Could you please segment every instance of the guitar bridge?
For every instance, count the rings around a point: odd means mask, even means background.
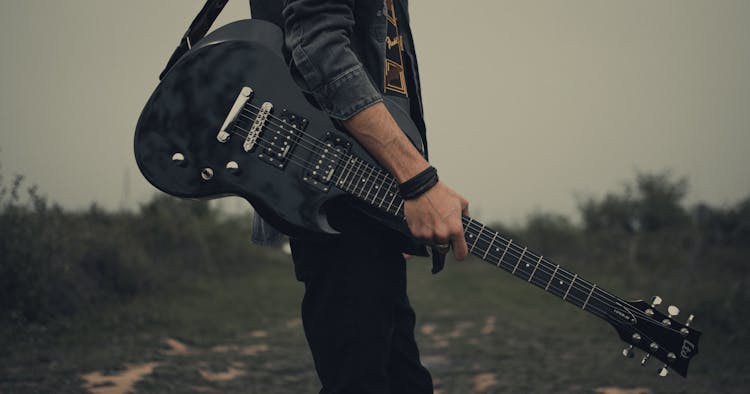
[[[232,124],[236,121],[245,105],[253,95],[253,90],[249,87],[243,87],[240,92],[228,114],[221,128],[216,137],[219,142],[225,143],[229,140],[230,136],[229,130]]]

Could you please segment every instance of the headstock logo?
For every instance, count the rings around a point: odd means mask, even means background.
[[[612,308],[611,315],[620,321],[627,324],[632,325],[636,324],[637,321],[633,314],[621,304],[619,302],[615,304],[621,308]]]
[[[695,345],[691,342],[689,340],[685,339],[683,342],[680,354],[682,358],[689,358],[695,347]]]

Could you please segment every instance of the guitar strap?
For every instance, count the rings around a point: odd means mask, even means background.
[[[207,0],[205,4],[196,16],[181,39],[180,43],[171,56],[164,69],[159,76],[160,81],[164,76],[184,54],[190,50],[193,44],[203,38],[226,4],[229,0]]]

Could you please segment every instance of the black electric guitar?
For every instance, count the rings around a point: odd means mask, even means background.
[[[135,156],[143,175],[160,190],[179,197],[206,198],[234,195],[247,199],[261,216],[288,235],[301,236],[337,233],[327,222],[326,212],[344,198],[357,200],[367,212],[394,230],[409,234],[403,215],[403,204],[395,180],[347,133],[337,128],[327,115],[310,104],[291,77],[281,51],[283,43],[282,33],[274,24],[253,20],[243,20],[224,26],[193,45],[164,76],[147,103],[138,122],[135,134]],[[610,323],[628,345],[622,354],[632,358],[634,347],[645,350],[644,365],[652,356],[665,364],[658,373],[665,377],[669,368],[686,377],[689,362],[697,353],[701,333],[691,327],[692,314],[684,324],[675,320],[679,308],[670,305],[666,315],[655,308],[662,300],[656,296],[651,303],[624,300],[469,217],[463,217],[465,236],[471,254]],[[416,146],[421,149],[419,134],[407,115],[393,106],[388,106],[398,123]]]

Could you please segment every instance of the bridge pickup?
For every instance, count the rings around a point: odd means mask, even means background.
[[[223,143],[227,142],[230,136],[229,129],[236,120],[247,102],[253,96],[253,90],[249,87],[243,87],[240,92],[222,126],[216,137],[219,142]]]
[[[259,109],[256,117],[251,126],[247,136],[243,145],[243,147],[246,152],[250,152],[255,146],[259,138],[260,134],[262,130],[265,126],[267,119],[273,107],[273,105],[269,102],[264,102]]]

